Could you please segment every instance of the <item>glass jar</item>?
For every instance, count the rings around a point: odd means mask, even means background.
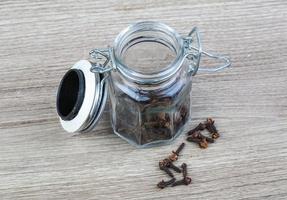
[[[224,57],[212,55],[202,50],[199,34],[195,27],[186,37],[182,37],[171,28],[162,23],[146,21],[130,25],[117,36],[112,47],[105,49],[95,49],[90,52],[91,59],[87,61],[80,61],[73,66],[71,70],[67,72],[60,84],[57,97],[57,109],[63,128],[69,132],[85,132],[90,131],[94,128],[102,113],[108,94],[110,98],[110,110],[113,130],[119,136],[137,147],[144,147],[168,143],[179,136],[190,117],[191,109],[191,92],[192,78],[199,70],[208,71],[216,71],[227,67],[231,64],[228,59]],[[198,68],[202,55],[224,61],[223,65],[212,68]]]

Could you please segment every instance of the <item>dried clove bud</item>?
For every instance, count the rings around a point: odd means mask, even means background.
[[[160,167],[160,171],[161,170],[165,171],[167,175],[169,175],[172,179],[174,177],[173,173],[165,166],[166,167]]]
[[[171,185],[172,187],[182,185],[189,185],[191,183],[192,179],[190,177],[186,177],[181,180],[175,182]]]
[[[181,144],[175,152],[172,153],[174,153],[178,155],[179,155],[180,151],[181,152],[185,145],[185,143],[181,143]]]
[[[188,136],[186,140],[190,142],[193,142],[199,144],[201,140],[201,139],[190,136],[189,137]]]
[[[172,153],[169,157],[170,160],[172,161],[176,161],[178,158],[180,152],[181,152],[185,145],[185,143],[182,143],[177,149],[176,151],[172,151]]]
[[[163,181],[165,180],[160,181],[157,185],[157,187],[162,189],[174,183],[176,179],[174,178],[173,178],[168,181]]]
[[[214,120],[211,118],[207,118],[206,123],[205,121],[206,128],[212,136],[213,139],[216,139],[220,137],[220,136],[214,124]]]
[[[206,124],[202,123],[199,123],[196,127],[188,132],[187,131],[187,135],[191,135],[195,132],[204,130],[206,128]]]
[[[168,163],[167,167],[168,167],[179,173],[181,173],[181,169],[176,166],[171,162],[169,163]]]
[[[182,163],[181,168],[182,168],[183,178],[186,178],[187,176],[187,164],[186,163]]]

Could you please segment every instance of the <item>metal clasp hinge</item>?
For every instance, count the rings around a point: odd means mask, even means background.
[[[197,28],[195,26],[190,32],[187,37],[183,38],[184,40],[185,56],[188,61],[189,59],[189,72],[191,75],[195,75],[197,72],[199,68],[200,61],[202,52],[201,39]]]
[[[112,53],[112,49],[111,48],[101,49],[96,48],[96,49],[91,50],[89,54],[91,54],[90,55],[92,66],[90,70],[91,72],[96,73],[100,73],[100,74],[108,72],[114,69],[113,64],[112,66],[112,61],[111,57]]]

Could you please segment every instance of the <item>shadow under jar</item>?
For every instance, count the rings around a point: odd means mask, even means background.
[[[68,96],[69,92],[63,92],[62,85],[68,85],[63,83],[65,76],[60,85],[58,92],[57,110],[63,127],[69,132],[83,132],[92,130],[95,126],[103,110],[108,93],[110,98],[111,119],[113,129],[116,134],[130,143],[139,147],[144,147],[168,143],[178,136],[182,131],[186,122],[190,119],[191,105],[191,92],[192,78],[199,69],[199,65],[202,55],[212,58],[219,59],[225,61],[224,65],[215,68],[205,69],[201,69],[207,71],[215,71],[227,67],[231,64],[227,58],[212,55],[201,50],[200,38],[196,28],[191,31],[187,37],[182,37],[176,32],[165,24],[157,22],[144,21],[130,25],[118,35],[114,42],[113,47],[105,49],[95,49],[90,52],[91,59],[88,61],[80,61],[74,65],[73,70],[80,70],[83,75],[76,80],[83,78],[82,82],[85,87],[84,91],[84,95],[72,95],[83,97],[79,99],[83,102],[80,107],[75,103],[76,108],[71,107],[71,103]],[[65,115],[78,117],[81,114],[81,119],[73,119],[64,117],[60,110],[65,110]],[[71,112],[78,112],[76,113],[67,113],[67,109],[60,109],[66,103],[70,108]],[[91,84],[95,86],[88,91],[87,87]],[[71,92],[75,92],[75,86],[71,85]],[[90,99],[89,103],[84,104],[86,99]],[[82,94],[83,89],[76,94]],[[87,80],[92,75],[95,77]],[[78,102],[74,98],[73,102]]]

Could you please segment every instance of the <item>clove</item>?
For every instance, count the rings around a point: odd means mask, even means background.
[[[192,179],[190,177],[186,177],[181,180],[177,181],[173,183],[172,183],[171,187],[182,185],[189,185],[191,183]]]
[[[185,143],[181,143],[181,144],[175,152],[173,151],[175,154],[179,155],[180,151],[181,152],[185,145]]]
[[[191,137],[189,135],[189,138],[188,136],[186,140],[190,142],[193,142],[199,144],[201,140],[202,139]]]
[[[172,151],[172,153],[169,157],[170,160],[172,161],[176,161],[178,158],[180,152],[181,152],[185,145],[185,143],[182,143],[177,149],[176,151]]]
[[[164,167],[160,167],[160,170],[164,171],[164,172],[172,178],[174,178],[174,176],[172,172],[165,166]]]
[[[211,118],[207,118],[206,123],[205,121],[206,128],[209,132],[214,140],[215,139],[216,139],[220,137],[220,136],[214,124],[214,120]]]
[[[187,131],[187,135],[191,135],[195,132],[204,130],[206,128],[206,124],[202,123],[199,123],[196,127],[188,132]]]
[[[167,167],[168,167],[179,173],[181,173],[182,170],[176,166],[171,162],[169,163],[168,163]]]
[[[187,176],[187,164],[186,163],[182,163],[181,168],[182,168],[183,178],[186,178]]]
[[[163,181],[165,180],[160,181],[157,185],[157,187],[162,189],[174,183],[176,179],[174,178],[173,178],[168,181]]]

